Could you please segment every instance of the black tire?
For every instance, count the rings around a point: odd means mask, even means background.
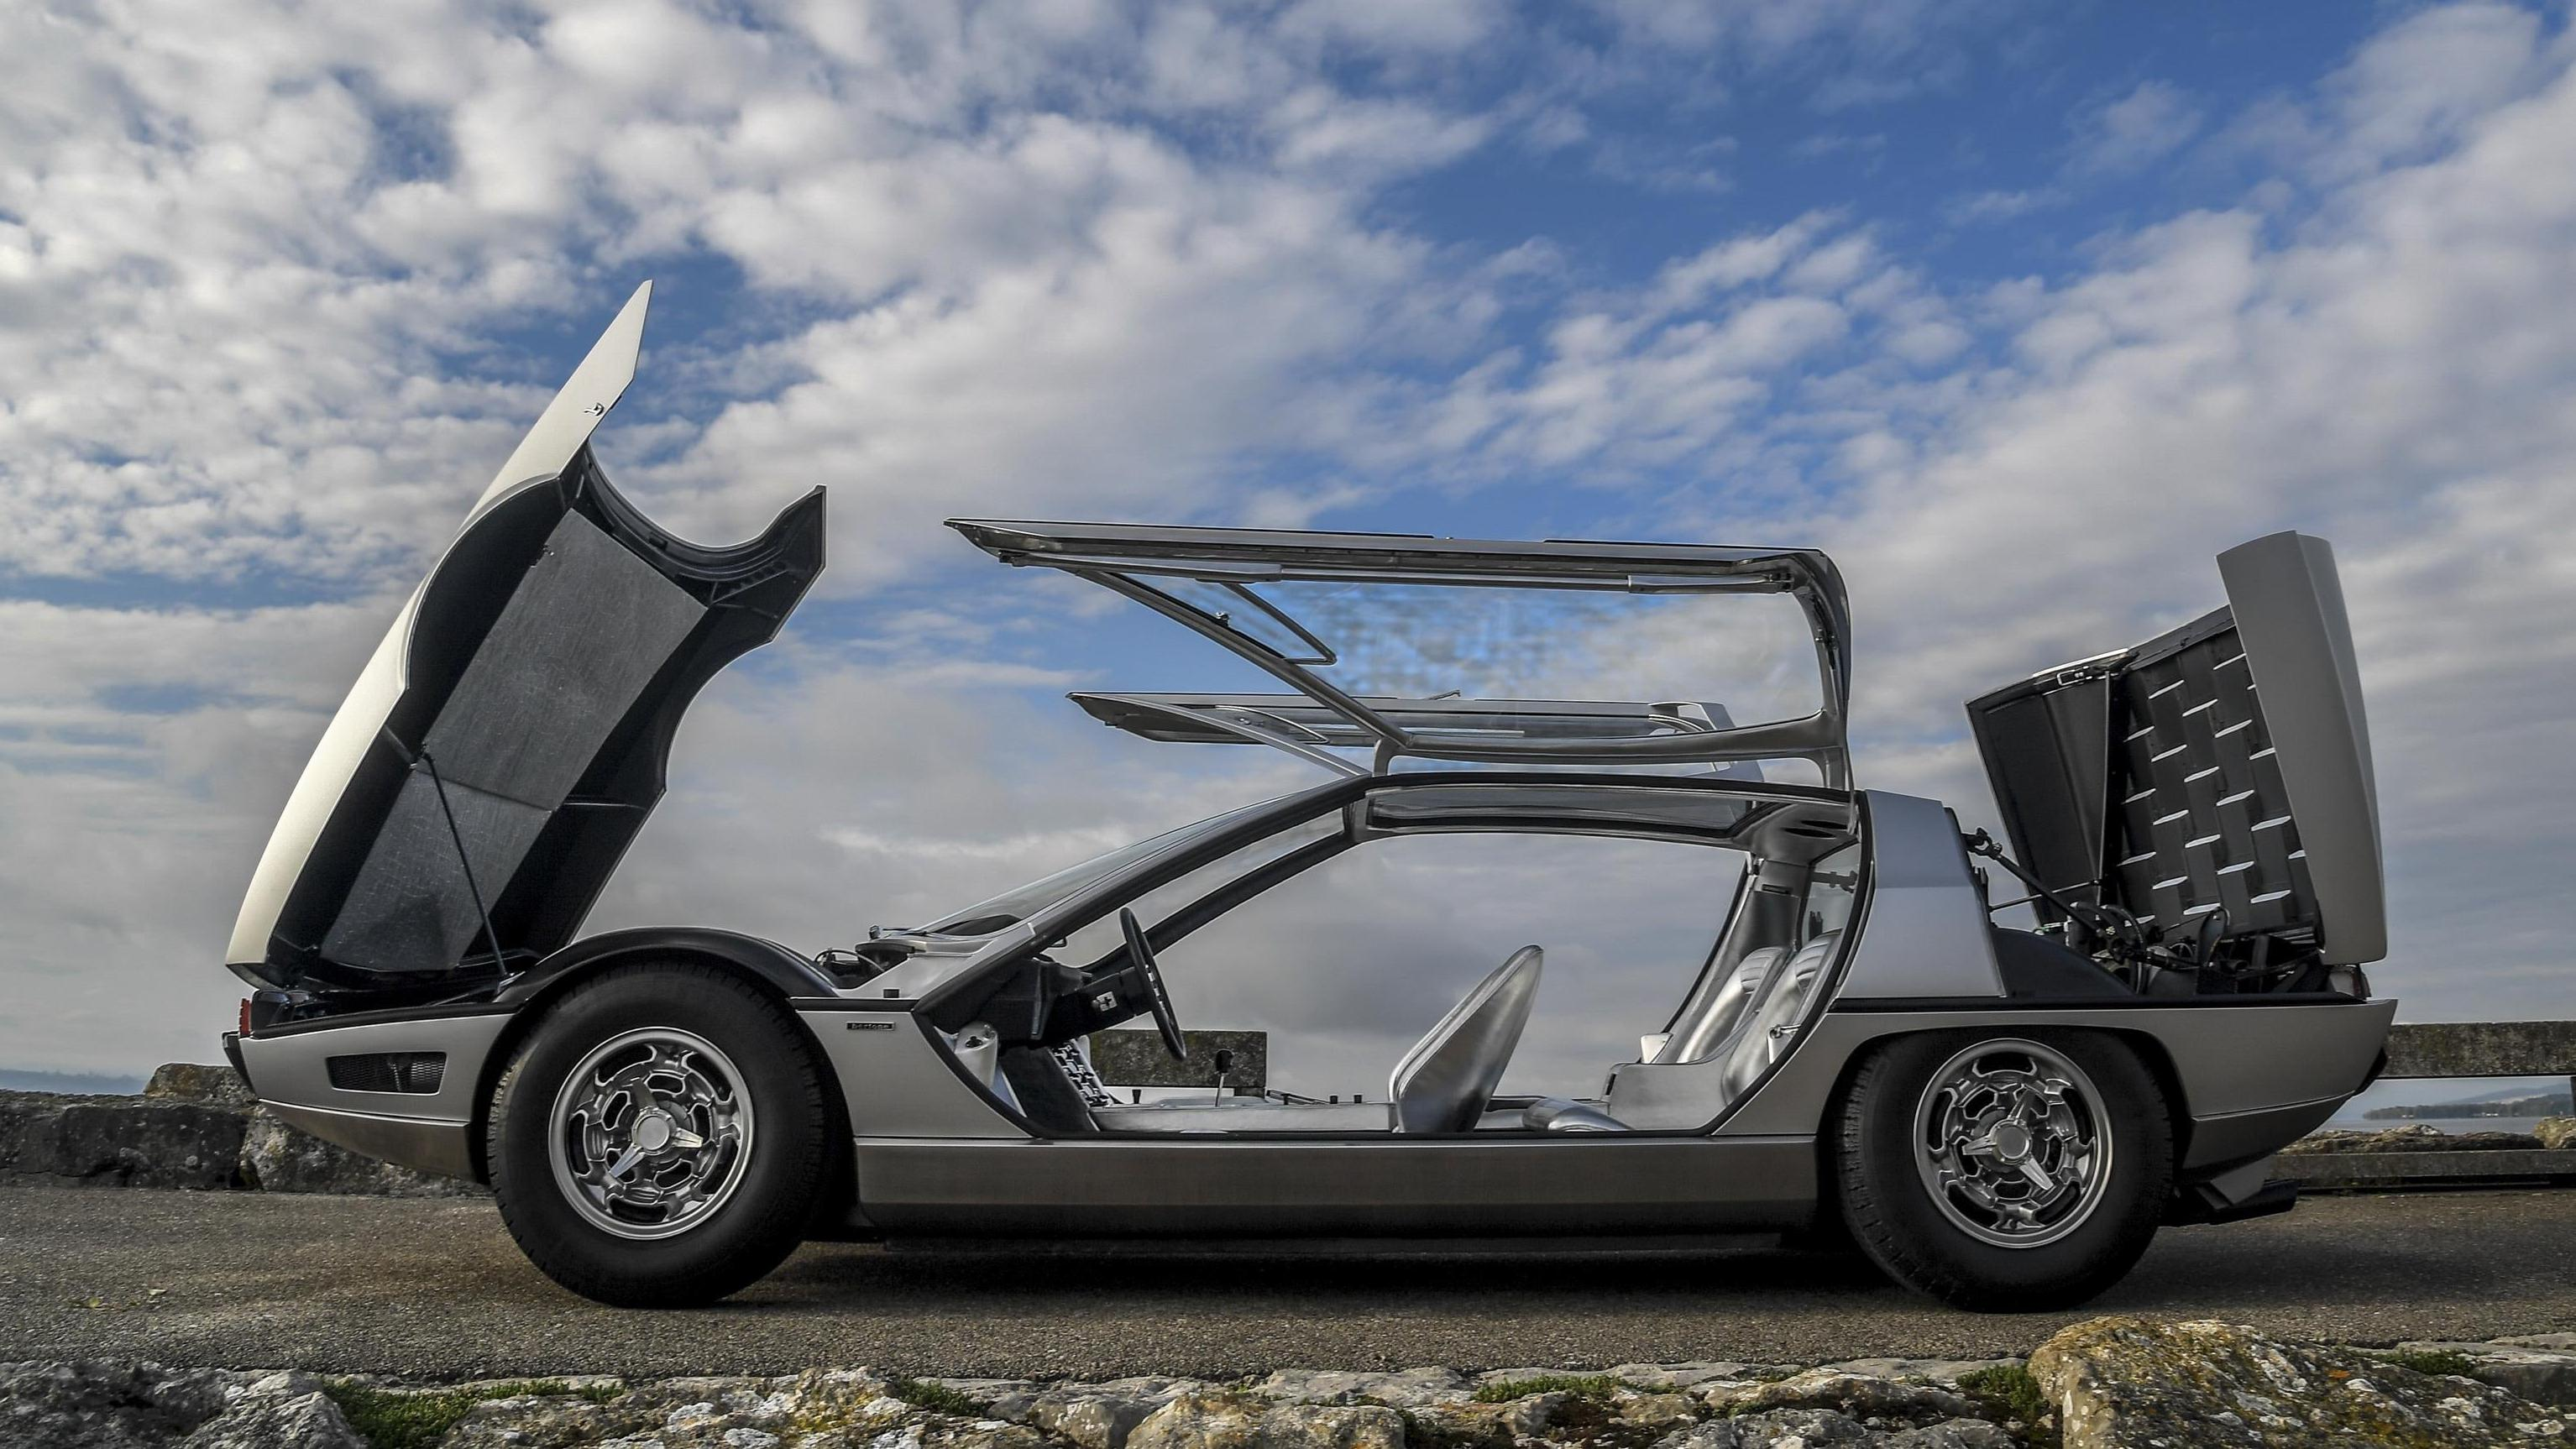
[[[1894,1281],[1947,1303],[1975,1311],[2008,1312],[2062,1309],[2089,1300],[2123,1277],[2146,1251],[2163,1216],[2172,1175],[2172,1126],[2165,1093],[2136,1054],[2110,1035],[2090,1030],[1989,1028],[1906,1036],[1879,1048],[1862,1062],[1827,1126],[1844,1219],[1861,1250]],[[2031,1245],[2003,1246],[1978,1236],[1959,1220],[1978,1216],[1970,1202],[1946,1209],[1918,1162],[1917,1112],[1938,1113],[1935,1076],[1971,1046],[2024,1041],[2053,1050],[2079,1067],[2100,1100],[2097,1129],[2112,1149],[2089,1209],[2067,1212],[2074,1225],[2027,1230],[2063,1234]]]
[[[797,1246],[841,1172],[844,1154],[828,1080],[800,1025],[773,997],[731,973],[690,962],[618,966],[584,982],[544,1012],[497,1081],[489,1104],[487,1146],[492,1186],[505,1224],[530,1261],[555,1282],[587,1298],[622,1307],[684,1307],[714,1303],[766,1275]],[[715,1048],[726,1071],[710,1069],[708,1077],[746,1099],[753,1116],[746,1150],[724,1159],[723,1192],[686,1222],[604,1227],[575,1199],[579,1189],[559,1179],[554,1113],[569,1076],[597,1049],[635,1032],[682,1032]],[[640,1231],[671,1234],[646,1240],[621,1234]]]

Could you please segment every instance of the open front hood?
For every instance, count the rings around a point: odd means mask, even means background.
[[[1967,709],[2016,858],[2059,894],[2083,904],[2121,907],[2164,935],[2221,919],[2226,939],[2262,938],[2337,966],[2375,961],[2386,954],[2382,859],[2372,757],[2355,656],[2331,548],[2324,540],[2286,531],[2240,545],[2218,556],[2228,605],[2147,643],[2046,670],[1969,702]]]
[[[226,958],[235,973],[264,986],[398,995],[441,992],[516,969],[569,941],[661,795],[669,743],[695,692],[729,661],[773,637],[822,568],[822,490],[793,503],[759,538],[728,548],[700,548],[657,528],[611,487],[588,446],[591,434],[634,376],[650,285],[636,291],[475,504],[460,532],[407,602],[332,721],[289,799],[249,888]]]

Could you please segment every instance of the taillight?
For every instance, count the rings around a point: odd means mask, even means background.
[[[252,1003],[250,998],[243,998],[240,1002],[238,1012],[238,1031],[240,1035],[247,1036],[252,1032],[251,1014]]]

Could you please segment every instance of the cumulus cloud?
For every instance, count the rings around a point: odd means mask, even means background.
[[[619,479],[689,533],[734,538],[813,481],[835,485],[830,583],[786,641],[714,685],[681,736],[672,793],[596,922],[701,919],[819,946],[939,910],[1305,776],[1256,752],[1152,748],[1089,726],[1048,694],[1106,680],[1071,640],[1113,618],[1052,584],[951,589],[935,519],[959,511],[1411,526],[1496,512],[1599,535],[1826,543],[1855,584],[1864,781],[1980,801],[1956,703],[2002,678],[2143,636],[2215,602],[2214,551],[2279,526],[2330,534],[2342,550],[2380,751],[2400,964],[2416,1017],[2555,1012],[2548,862],[2569,848],[2563,808],[2531,784],[2562,713],[2576,589],[2549,544],[2569,531],[2576,381],[2576,86],[2563,25],[2478,4],[2401,15],[2333,72],[2233,117],[2163,81],[2117,90],[2073,116],[2072,170],[2134,176],[2204,146],[2255,158],[2245,201],[2108,229],[2063,273],[1979,286],[1946,281],[1911,229],[1858,210],[1743,217],[1615,268],[1553,237],[1437,235],[1408,184],[1504,154],[1581,157],[1604,179],[1708,171],[1731,154],[1710,109],[1757,82],[1830,110],[1957,79],[1956,6],[1615,7],[1515,26],[1483,6],[1271,6],[580,6],[504,15],[460,3],[359,11],[158,4],[0,12],[0,893],[13,944],[0,1057],[32,1066],[129,1068],[204,1052],[235,991],[213,959],[268,822],[332,702],[463,504],[633,277],[669,276],[644,375],[602,444]],[[1532,1052],[1533,1081],[1572,1086],[1625,1036],[1687,934],[1640,884],[1632,924],[1610,932],[1551,868],[1502,860],[1352,869],[1344,913],[1290,901],[1217,972],[1347,1090],[1511,945],[1469,918],[1498,881],[1563,992],[1590,960],[1609,1003]],[[1332,1018],[1279,991],[1291,926],[1359,972],[1373,912],[1422,970]],[[1985,188],[1951,210],[1990,227],[2070,194]],[[1643,136],[1621,111],[1645,93],[1678,119]]]

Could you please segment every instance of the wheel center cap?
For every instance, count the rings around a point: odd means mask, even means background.
[[[2016,1162],[2028,1156],[2032,1146],[2032,1140],[2028,1129],[2018,1124],[2008,1123],[1997,1127],[1993,1132],[1992,1141],[1997,1154],[2007,1160]]]
[[[634,1130],[633,1139],[635,1146],[646,1152],[659,1152],[670,1144],[673,1133],[673,1124],[666,1115],[656,1111],[647,1113],[640,1117]]]

